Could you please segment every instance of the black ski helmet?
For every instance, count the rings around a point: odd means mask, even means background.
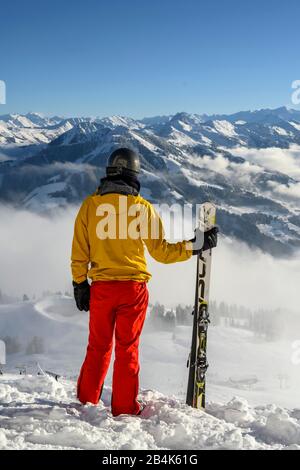
[[[113,176],[125,174],[135,176],[137,176],[140,171],[140,159],[138,153],[130,149],[126,148],[120,148],[116,150],[109,156],[107,164],[106,171],[107,176]]]

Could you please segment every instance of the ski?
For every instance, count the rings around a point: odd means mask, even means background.
[[[210,276],[211,268],[212,250],[208,250],[197,255],[195,301],[193,315],[193,325],[191,349],[188,364],[189,370],[186,403],[195,408],[205,408],[205,400],[206,372],[208,367],[207,356],[207,332],[210,321],[208,308],[209,298]],[[208,231],[216,225],[216,208],[214,204],[207,202],[200,206],[199,213],[198,226],[202,232]]]

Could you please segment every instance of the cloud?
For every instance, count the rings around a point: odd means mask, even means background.
[[[0,152],[0,162],[4,162],[8,160],[12,160],[12,158],[7,156],[7,155],[4,154]]]
[[[93,179],[97,178],[95,173],[98,168],[89,164],[85,163],[59,162],[53,162],[53,163],[45,165],[38,166],[30,164],[24,164],[18,168],[18,174],[27,175],[47,176],[51,176],[57,172],[58,174],[64,171],[69,174],[86,172],[90,174]]]
[[[297,279],[299,278],[300,266],[300,258],[296,256],[292,259],[281,259],[275,258],[258,250],[251,249],[243,243],[220,238],[219,247],[214,251],[212,267],[211,297],[219,301],[223,300],[229,303],[243,305],[252,309],[263,307],[268,308],[287,308],[299,312],[299,291]],[[153,278],[151,282],[151,291],[153,300],[160,300],[167,304],[175,304],[179,302],[193,305],[195,284],[195,258],[187,262],[166,266],[157,264],[150,260],[149,266],[153,273]]]
[[[287,184],[289,185],[279,184],[272,181],[268,181],[268,185],[272,190],[272,191],[283,199],[290,201],[290,200],[294,200],[294,201],[299,203],[300,197],[300,182],[292,183]]]
[[[0,257],[1,261],[0,282],[0,289],[10,295],[34,294],[39,295],[46,290],[65,290],[71,286],[69,264],[73,225],[76,209],[72,208],[59,212],[52,219],[23,210],[16,210],[0,205],[1,230],[0,235]]]
[[[296,181],[285,185],[271,180],[267,182],[262,191],[266,196],[279,199],[281,201],[293,202],[299,205],[300,191],[300,146],[293,145],[290,149],[269,148],[267,149],[257,149],[235,148],[229,151],[235,156],[239,156],[247,160],[242,163],[236,163],[229,160],[220,154],[215,158],[209,156],[205,156],[201,159],[198,158],[197,163],[202,168],[219,173],[230,181],[240,185],[244,188],[257,191],[257,187],[254,178],[258,174],[266,170],[274,172],[279,172],[283,173]]]
[[[291,145],[289,149],[272,148],[260,149],[249,149],[244,147],[231,149],[230,151],[233,155],[242,157],[251,163],[257,164],[262,166],[269,170],[282,172],[293,178],[300,180],[300,146],[296,145]]]
[[[71,289],[70,257],[74,220],[78,208],[74,207],[56,212],[56,217],[48,218],[22,210],[15,210],[0,206],[1,229],[0,236],[0,256],[1,262],[0,289],[7,294],[20,296],[25,293],[31,296],[34,294],[39,295],[46,290],[53,291]],[[298,281],[300,269],[300,258],[296,257],[287,260],[274,258],[257,250],[252,250],[242,243],[221,238],[219,246],[214,253],[212,270],[211,291],[212,298],[255,308],[262,306],[268,308],[289,308],[297,311],[299,302]],[[193,304],[195,284],[195,257],[187,262],[170,265],[159,264],[149,257],[149,270],[154,274],[149,285],[151,302],[160,301],[171,306],[178,303]]]
[[[225,177],[229,180],[247,186],[251,184],[252,177],[257,174],[263,171],[263,168],[257,164],[246,161],[242,163],[238,163],[231,161],[227,158],[220,154],[218,154],[214,159],[210,156],[206,155],[201,158],[199,156],[195,157],[195,164],[199,167],[211,171],[218,173]]]

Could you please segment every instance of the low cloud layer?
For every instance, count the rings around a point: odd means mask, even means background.
[[[205,156],[200,159],[197,159],[197,165],[209,171],[219,173],[230,181],[234,181],[246,187],[250,187],[252,183],[251,178],[257,174],[263,171],[263,167],[251,162],[246,161],[242,163],[237,163],[226,158],[220,154],[213,158],[214,157],[209,156]]]
[[[273,148],[259,149],[239,148],[231,149],[231,153],[234,155],[243,157],[248,161],[255,164],[260,165],[270,170],[284,173],[300,181],[300,147],[297,145],[293,145],[288,149]]]
[[[24,294],[39,296],[44,290],[63,291],[71,289],[70,254],[74,220],[77,208],[62,211],[51,219],[25,211],[19,211],[0,206],[1,231],[0,236],[0,257],[1,261],[0,282],[0,289],[7,294],[20,296]],[[211,296],[215,299],[252,307],[285,307],[297,311],[299,302],[298,283],[300,268],[300,259],[279,260],[257,250],[250,250],[246,245],[221,238],[218,249],[214,253],[212,273]],[[149,284],[152,302],[159,301],[171,306],[178,303],[193,304],[195,283],[195,259],[182,263],[163,265],[156,262],[149,257],[149,267],[154,276]]]
[[[280,260],[258,250],[252,250],[242,243],[221,238],[218,247],[214,252],[212,269],[211,292],[211,297],[219,301],[223,300],[229,303],[241,305],[251,308],[287,308],[295,311],[299,311],[299,293],[298,282],[300,270],[300,261],[299,257],[292,259]],[[185,263],[179,263],[175,265],[161,266],[149,259],[149,265],[153,274],[151,285],[152,298],[168,304],[175,304],[179,302],[193,305],[195,284],[195,258]]]
[[[300,202],[300,146],[293,145],[288,149],[273,148],[261,149],[235,148],[230,150],[233,156],[245,158],[245,162],[239,163],[232,161],[220,154],[214,158],[210,156],[205,156],[200,159],[195,156],[195,164],[209,171],[219,173],[229,181],[234,182],[245,189],[257,191],[257,187],[256,176],[266,171],[277,172],[284,174],[291,179],[286,184],[270,179],[261,190],[264,195],[283,202],[290,202],[295,209],[299,208]]]
[[[283,199],[292,200],[299,203],[300,197],[300,182],[297,182],[292,184],[286,185],[282,184],[278,184],[274,182],[270,182],[269,181],[268,186],[274,194]]]

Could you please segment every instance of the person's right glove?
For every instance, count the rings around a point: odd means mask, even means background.
[[[191,240],[190,240],[193,244],[194,245],[193,250],[193,255],[197,255],[206,250],[214,248],[217,246],[219,229],[217,226],[205,232],[201,232],[199,228],[198,227],[195,231],[195,237]],[[201,242],[199,241],[203,240],[203,244],[201,248],[200,249],[197,245]],[[204,236],[204,241],[203,239]]]
[[[81,283],[77,283],[73,281],[74,292],[74,296],[77,308],[81,311],[89,311],[90,295],[90,286],[87,280],[86,280]]]

